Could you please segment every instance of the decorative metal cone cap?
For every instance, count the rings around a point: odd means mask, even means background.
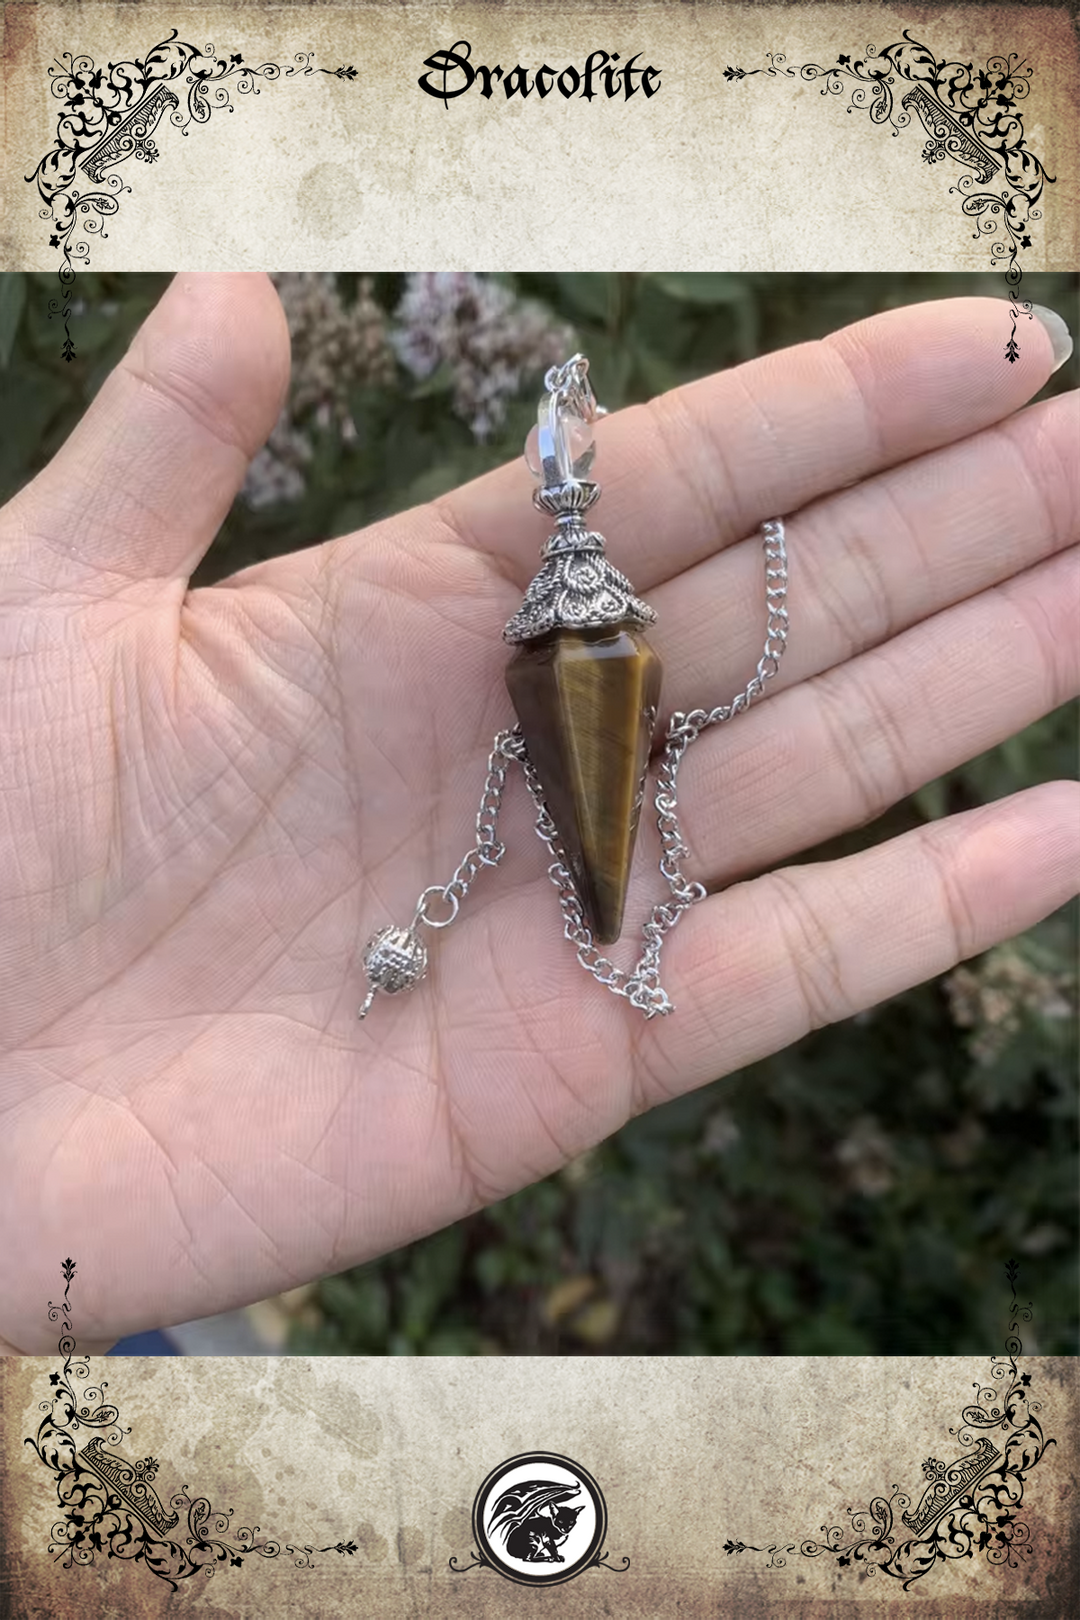
[[[531,640],[558,628],[577,629],[615,626],[621,624],[637,627],[655,622],[657,613],[634,593],[631,583],[604,555],[602,537],[591,533],[567,538],[564,549],[549,555],[527,589],[522,605],[504,629],[504,639],[513,643]],[[575,540],[581,544],[581,549],[574,549]]]

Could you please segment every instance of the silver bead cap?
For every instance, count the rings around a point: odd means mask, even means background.
[[[593,482],[579,482],[575,480],[537,489],[533,494],[533,503],[536,508],[556,517],[572,514],[580,514],[590,509],[599,498],[601,491],[600,486]]]
[[[505,626],[502,638],[513,645],[539,638],[559,629],[598,629],[623,624],[639,628],[656,622],[656,612],[635,594],[630,581],[606,559],[604,536],[585,527],[584,514],[600,499],[600,486],[585,476],[591,469],[594,452],[591,424],[601,413],[587,380],[588,362],[576,355],[565,366],[550,370],[545,380],[547,391],[539,403],[536,423],[526,447],[526,460],[540,486],[533,493],[533,505],[557,519],[558,527],[542,547],[542,565],[527,590],[521,607]]]

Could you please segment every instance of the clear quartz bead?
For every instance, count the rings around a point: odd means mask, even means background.
[[[593,426],[575,414],[553,410],[550,396],[546,396],[539,405],[537,425],[530,430],[525,447],[525,459],[531,473],[538,483],[545,487],[570,480],[587,478],[595,459],[595,444]]]

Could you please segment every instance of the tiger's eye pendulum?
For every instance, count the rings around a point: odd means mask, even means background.
[[[660,696],[663,665],[642,632],[657,616],[607,558],[605,538],[585,525],[601,492],[589,476],[594,458],[594,422],[602,413],[589,386],[587,360],[579,354],[548,372],[535,426],[526,444],[526,460],[536,482],[532,503],[556,524],[541,551],[541,566],[502,635],[516,650],[506,670],[506,686],[519,723],[496,736],[476,824],[477,840],[448,884],[423,890],[409,927],[385,926],[370,939],[363,955],[369,990],[358,1016],[365,1018],[378,991],[392,996],[424,979],[429,957],[418,927],[446,928],[482,867],[498,865],[506,851],[495,830],[509,764],[518,759],[537,810],[536,831],[554,856],[548,872],[558,891],[566,936],[576,947],[579,962],[601,982],[651,1018],[674,1010],[658,979],[662,940],[688,908],[706,896],[702,883],[687,880],[678,863],[687,853],[677,820],[677,771],[686,749],[705,727],[728,720],[756,699],[779,665],[787,640],[785,525],[776,519],[762,525],[766,567],[767,629],[765,651],[749,684],[726,706],[671,715],[657,774],[655,801],[662,851],[660,870],[672,897],[655,905],[645,925],[641,958],[630,972],[619,971],[596,947],[619,939]],[[431,905],[449,914],[432,916]]]
[[[659,709],[662,663],[641,632],[656,613],[634,595],[630,582],[606,560],[604,536],[586,528],[585,515],[599,498],[600,487],[587,479],[595,455],[591,420],[597,412],[585,376],[571,375],[567,383],[544,396],[525,456],[538,485],[533,503],[557,522],[542,551],[543,565],[530,585],[521,608],[504,629],[504,639],[519,646],[505,677],[529,759],[536,772],[586,919],[597,942],[608,944],[619,938],[654,726]]]

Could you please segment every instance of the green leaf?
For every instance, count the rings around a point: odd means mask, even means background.
[[[9,361],[26,300],[26,276],[22,273],[7,273],[0,276],[0,369],[6,369]]]
[[[573,311],[591,318],[601,323],[607,323],[614,307],[617,295],[617,276],[611,273],[582,273],[560,273],[557,277],[559,288]]]
[[[461,452],[454,458],[434,464],[407,485],[402,492],[398,509],[404,510],[430,502],[447,494],[484,470],[477,457],[476,464],[469,466],[469,452]]]
[[[936,820],[946,816],[948,803],[948,787],[947,778],[938,778],[929,782],[914,792],[912,797],[918,809],[927,820]]]
[[[652,278],[653,282],[672,298],[684,302],[709,306],[740,303],[752,295],[752,288],[745,277],[729,273],[688,273],[656,273]]]
[[[41,440],[54,416],[67,401],[68,393],[63,377],[54,377],[40,368],[17,360],[8,370],[0,397],[0,498],[4,498],[37,470],[35,462]]]
[[[114,334],[116,326],[115,317],[101,309],[88,308],[78,312],[73,311],[69,321],[69,328],[78,354],[81,359],[97,354],[105,348]],[[63,329],[57,321],[55,325],[62,339]]]
[[[590,381],[596,392],[600,405],[613,412],[627,403],[627,394],[633,363],[633,356],[627,344],[605,333],[596,333],[589,336]]]
[[[473,1268],[477,1280],[486,1293],[494,1293],[505,1286],[509,1270],[507,1251],[500,1247],[492,1246],[482,1250],[476,1257]]]
[[[354,533],[364,526],[368,517],[367,505],[362,501],[353,499],[345,502],[334,510],[328,526],[330,536],[333,538]]]
[[[787,1323],[795,1320],[799,1315],[799,1303],[796,1295],[794,1279],[788,1272],[773,1270],[766,1270],[757,1275],[755,1292],[758,1300],[767,1314],[774,1322]]]
[[[452,390],[455,380],[455,371],[449,362],[444,361],[427,377],[416,382],[410,391],[410,397],[419,400],[448,393]]]
[[[480,1335],[470,1328],[459,1327],[436,1331],[423,1345],[423,1354],[429,1356],[474,1356],[481,1352],[481,1342]]]
[[[320,1285],[319,1297],[322,1308],[341,1321],[354,1344],[376,1352],[381,1351],[389,1327],[390,1309],[388,1292],[385,1280],[374,1267],[348,1274],[324,1279]]]
[[[650,398],[657,396],[677,387],[681,379],[678,368],[665,357],[654,352],[651,348],[640,345],[633,354],[633,364],[636,377],[640,378],[645,392]]]
[[[411,1251],[409,1271],[401,1280],[402,1330],[411,1343],[420,1344],[427,1338],[442,1304],[453,1292],[459,1281],[464,1253],[464,1232],[460,1224],[446,1228],[417,1244]]]

